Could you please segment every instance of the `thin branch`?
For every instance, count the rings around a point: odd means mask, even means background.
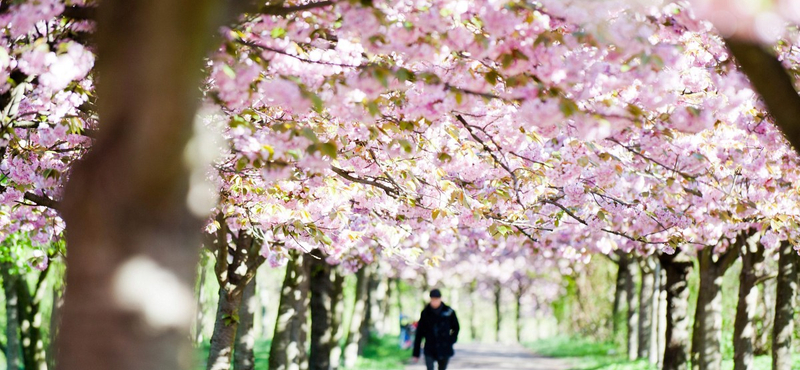
[[[285,7],[280,5],[269,5],[262,7],[259,11],[259,13],[267,15],[284,16],[293,13],[325,7],[334,5],[334,1],[320,1],[318,2],[313,2],[305,4]]]
[[[388,186],[384,184],[371,179],[367,179],[353,176],[351,171],[347,171],[343,169],[334,166],[330,166],[331,170],[335,173],[344,178],[350,181],[367,185],[373,186],[381,189],[388,195],[395,198],[399,195],[399,190]]]

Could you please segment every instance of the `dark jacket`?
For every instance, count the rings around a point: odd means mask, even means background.
[[[459,324],[455,311],[448,306],[442,303],[439,310],[434,310],[429,304],[425,307],[421,314],[416,333],[413,354],[414,357],[419,357],[422,339],[425,338],[424,355],[438,359],[454,356],[453,344],[457,341],[457,337],[459,330]]]

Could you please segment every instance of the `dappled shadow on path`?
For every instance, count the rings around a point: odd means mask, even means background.
[[[456,354],[452,359],[448,370],[508,370],[512,369],[527,370],[566,370],[570,368],[569,360],[537,356],[518,344],[490,344],[470,343],[470,344],[456,344]],[[406,366],[406,370],[425,370],[424,364]]]

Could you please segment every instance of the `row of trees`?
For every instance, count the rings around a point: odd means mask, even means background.
[[[608,259],[613,262],[616,278],[610,287],[614,294],[613,299],[607,302],[611,307],[607,315],[591,315],[584,317],[573,310],[574,320],[567,314],[561,313],[560,319],[568,321],[568,326],[574,330],[601,338],[618,338],[617,333],[622,333],[627,356],[631,360],[644,359],[661,368],[670,367],[700,369],[720,369],[727,348],[731,348],[735,369],[752,368],[755,355],[771,354],[774,369],[791,369],[794,350],[795,322],[794,308],[797,303],[797,252],[786,242],[778,250],[766,250],[758,240],[758,235],[752,235],[739,241],[739,254],[700,255],[693,257],[678,254],[667,258],[641,257],[617,252]],[[594,293],[603,297],[607,287],[600,277],[607,273],[595,267],[574,274],[568,279],[576,288],[567,289],[576,301],[584,300]],[[736,276],[729,275],[727,289],[739,289],[726,291],[723,288],[725,273],[738,261]],[[580,278],[582,273],[602,282],[573,281]],[[723,305],[723,294],[731,294],[732,304]],[[588,304],[605,304],[601,298]],[[579,306],[579,302],[572,302],[570,306]],[[730,327],[723,326],[723,322],[729,322]]]
[[[274,2],[236,6],[219,1],[135,1],[71,2],[39,0],[2,3],[2,129],[2,235],[26,230],[41,250],[48,242],[65,238],[69,250],[58,365],[67,369],[178,369],[187,367],[192,305],[191,285],[202,225],[225,303],[212,342],[213,365],[227,363],[235,336],[236,310],[259,265],[285,263],[294,251],[320,250],[327,262],[352,272],[381,258],[397,256],[409,262],[434,266],[462,251],[490,259],[503,245],[482,245],[479,241],[505,239],[505,244],[579,260],[592,253],[657,256],[667,275],[667,369],[681,368],[689,357],[685,337],[685,278],[694,255],[702,262],[704,301],[713,302],[719,294],[713,279],[730,264],[755,228],[767,250],[797,239],[798,195],[792,184],[800,177],[797,155],[789,143],[797,144],[797,96],[791,72],[798,70],[797,28],[788,24],[772,33],[769,51],[737,34],[724,39],[687,4],[648,6],[608,2],[569,5],[559,1],[448,1]],[[224,139],[220,156],[209,156],[214,140],[202,132],[214,128]],[[702,350],[698,363],[715,362]]]

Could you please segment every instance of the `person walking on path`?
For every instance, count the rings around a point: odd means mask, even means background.
[[[430,293],[430,302],[422,311],[416,332],[413,353],[413,364],[419,361],[422,339],[425,339],[424,353],[427,370],[434,370],[434,363],[438,363],[438,370],[446,370],[449,360],[454,354],[453,346],[457,340],[459,329],[458,319],[454,310],[442,302],[441,293],[438,289],[433,289]]]

